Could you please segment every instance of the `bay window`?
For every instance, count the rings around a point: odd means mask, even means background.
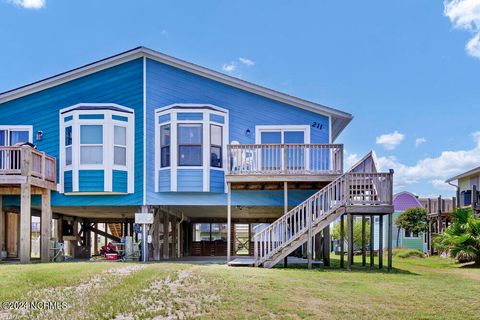
[[[134,193],[134,169],[134,115],[132,109],[114,104],[80,104],[60,110],[60,145],[64,147],[60,148],[60,176],[61,192],[76,193]]]
[[[225,160],[226,144],[228,140],[228,110],[213,105],[181,104],[176,104],[157,109],[155,116],[155,192],[224,192],[223,184],[225,171]]]

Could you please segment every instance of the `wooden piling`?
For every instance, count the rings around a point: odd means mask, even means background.
[[[392,237],[393,219],[393,215],[391,212],[388,216],[388,260],[388,271],[391,272],[392,270],[392,253],[393,241]]]
[[[383,215],[380,215],[379,218],[379,242],[378,259],[379,263],[378,261],[379,270],[383,268],[383,226]]]
[[[340,267],[343,268],[344,268],[344,244],[345,240],[344,225],[344,215],[341,215],[340,220]]]
[[[370,259],[370,268],[373,268],[374,266],[374,217],[372,214],[370,217],[370,239],[369,243]]]
[[[354,243],[353,238],[353,215],[349,213],[347,215],[347,222],[348,242],[348,260],[347,269],[351,271],[351,267],[353,264],[353,254],[354,256],[353,247]]]
[[[324,266],[330,266],[330,224],[323,229],[323,262]]]
[[[51,243],[50,245],[52,234],[52,227],[51,229],[52,222],[51,199],[51,194],[50,190],[46,189],[42,189],[41,202],[41,250],[40,254],[42,262],[50,262],[50,251]]]
[[[362,266],[366,267],[366,218],[363,214],[362,216],[362,241],[361,239],[362,245]]]

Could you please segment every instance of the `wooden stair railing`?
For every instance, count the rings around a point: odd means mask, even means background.
[[[344,206],[352,206],[359,205],[364,206],[391,205],[392,201],[391,193],[393,173],[361,172],[353,172],[349,171],[336,179],[319,191],[291,210],[254,236],[254,254],[256,266],[272,267],[297,248],[338,218],[344,212],[338,208]]]

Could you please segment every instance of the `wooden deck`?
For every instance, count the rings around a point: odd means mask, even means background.
[[[339,144],[251,144],[247,145],[228,145],[228,161],[229,165],[226,174],[226,181],[235,184],[258,184],[272,182],[301,182],[306,183],[329,182],[334,180],[343,173],[343,145]]]
[[[5,239],[6,227],[4,224],[4,214],[2,206],[3,195],[20,195],[20,238],[19,255],[21,263],[27,263],[30,261],[31,243],[31,196],[34,194],[41,194],[41,260],[45,262],[49,261],[50,252],[51,226],[52,213],[51,204],[51,190],[57,190],[56,177],[56,159],[44,153],[29,146],[25,145],[24,146],[6,147],[0,147],[0,222],[0,239]]]

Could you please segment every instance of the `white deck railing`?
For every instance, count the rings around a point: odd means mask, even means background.
[[[228,145],[228,157],[229,169],[227,174],[236,175],[310,175],[333,174],[343,174],[343,145],[339,144],[250,144],[248,145]]]
[[[0,175],[27,175],[47,181],[56,183],[56,158],[46,155],[45,153],[27,146],[17,147],[6,147],[2,146],[0,149]]]
[[[255,234],[254,239],[254,252],[257,265],[262,263],[268,259],[273,255],[308,231],[315,224],[334,212],[343,205],[369,205],[373,206],[380,205],[392,205],[392,185],[393,173],[354,173],[348,172],[341,176],[288,212],[266,228]]]

